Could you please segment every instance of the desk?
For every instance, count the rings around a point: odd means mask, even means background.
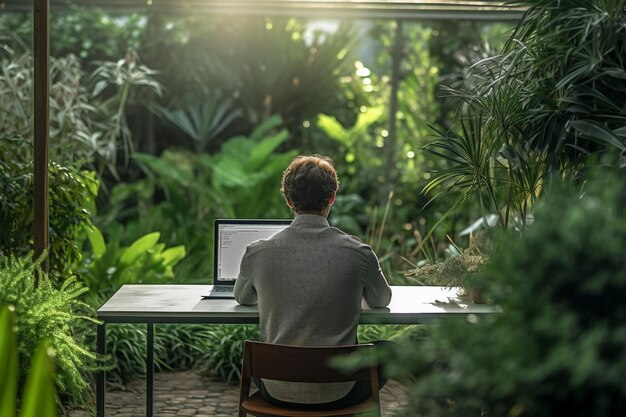
[[[145,323],[147,327],[147,363],[146,416],[153,417],[154,323],[258,324],[258,311],[256,306],[242,306],[237,304],[235,300],[209,299],[201,299],[200,295],[210,293],[211,285],[123,285],[98,311],[98,317],[103,323],[97,327],[97,352],[105,355],[106,323]],[[393,297],[388,308],[366,309],[362,311],[360,324],[413,324],[422,323],[439,318],[459,316],[470,314],[486,314],[499,312],[496,306],[479,305],[458,297],[458,289],[442,287],[414,286],[392,286]],[[105,372],[100,370],[97,374],[96,401],[97,417],[105,417]]]

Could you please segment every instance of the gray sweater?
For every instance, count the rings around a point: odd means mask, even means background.
[[[382,272],[377,258],[370,246],[334,227],[330,227],[325,217],[316,215],[298,215],[290,226],[270,239],[256,242],[249,245],[243,258],[234,291],[236,300],[241,304],[248,305],[258,304],[260,319],[260,332],[262,340],[269,343],[305,346],[351,345],[357,342],[356,332],[363,298],[370,307],[386,307],[391,300],[391,290]],[[351,388],[354,383],[323,384],[283,383],[272,381],[264,381],[268,392],[274,397],[284,401],[304,403],[323,403],[342,398]]]

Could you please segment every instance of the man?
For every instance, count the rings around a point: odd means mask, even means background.
[[[318,155],[296,157],[283,173],[281,190],[288,205],[295,211],[295,219],[291,225],[271,238],[250,244],[241,262],[240,273],[234,288],[235,299],[242,305],[259,305],[261,340],[268,343],[302,346],[326,346],[357,344],[357,331],[362,299],[371,307],[386,307],[391,300],[391,290],[381,270],[378,259],[370,247],[357,238],[329,225],[327,219],[339,185],[337,175],[330,158]],[[351,405],[361,401],[369,394],[369,384],[342,383],[330,384],[290,383],[264,380],[258,384],[265,399],[278,405],[293,406],[299,404],[306,408],[320,409]]]

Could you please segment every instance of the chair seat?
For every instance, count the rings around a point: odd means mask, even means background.
[[[289,409],[276,406],[268,403],[262,398],[261,394],[257,391],[256,393],[244,400],[241,406],[243,410],[250,414],[261,417],[270,416],[293,417],[321,417],[344,416],[365,412],[377,406],[374,401],[370,399],[355,405],[345,408],[329,410],[318,410],[314,411]]]

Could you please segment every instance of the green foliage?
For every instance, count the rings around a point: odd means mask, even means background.
[[[14,308],[11,306],[0,306],[0,363],[4,364],[0,369],[0,415],[4,417],[14,417],[17,406],[18,380],[18,355],[15,331],[16,330],[14,312]]]
[[[169,370],[188,369],[199,366],[198,359],[210,348],[206,343],[206,338],[204,334],[207,326],[197,325],[155,325],[154,337],[155,371]],[[107,353],[111,355],[115,364],[110,371],[107,371],[107,380],[118,383],[125,383],[132,380],[145,377],[146,373],[146,330],[144,326],[129,324],[107,325]]]
[[[115,90],[113,94],[103,99],[99,106],[103,113],[109,115],[108,129],[103,132],[103,137],[108,146],[105,160],[115,163],[117,156],[117,145],[118,141],[122,142],[126,164],[133,149],[133,138],[127,122],[126,109],[129,104],[142,104],[150,101],[154,94],[162,95],[162,85],[154,78],[157,72],[144,65],[139,64],[139,57],[134,50],[128,49],[124,58],[115,62],[109,61],[97,62],[98,68],[93,72],[92,77],[96,82],[93,88],[92,97],[95,97],[106,91],[107,87],[113,86]],[[116,176],[115,165],[110,163],[109,167]]]
[[[496,119],[503,135],[514,136],[531,131],[537,134],[533,137],[526,137],[526,142],[534,148],[549,151],[549,164],[561,167],[591,153],[614,152],[619,155],[615,162],[626,167],[626,137],[623,129],[626,125],[626,117],[623,110],[626,103],[626,73],[624,63],[626,52],[626,34],[624,28],[626,17],[624,0],[595,2],[534,0],[516,2],[529,7],[503,51],[505,55],[498,60],[495,66],[487,65],[488,70],[501,77],[494,86],[497,93],[487,99],[484,94],[487,86],[479,86],[481,102]],[[520,101],[520,111],[510,119],[495,102],[507,95]]]
[[[46,338],[57,355],[58,373],[54,377],[58,390],[72,400],[85,403],[90,397],[91,390],[85,373],[96,366],[96,356],[74,336],[73,327],[79,323],[94,322],[86,315],[94,313],[89,307],[77,299],[88,290],[73,277],[67,278],[58,289],[28,256],[19,258],[12,255],[0,258],[0,304],[14,306],[16,314],[16,322],[18,330],[19,376],[20,386],[24,382],[26,375],[25,365],[33,361],[33,352]],[[34,273],[38,275],[38,286],[34,284]]]
[[[433,337],[398,356],[397,362],[412,370],[417,382],[411,392],[410,415],[447,416],[548,416],[561,415],[580,416],[623,415],[626,410],[626,390],[622,381],[626,370],[623,347],[626,342],[625,309],[621,301],[626,293],[626,262],[623,251],[626,246],[626,191],[622,171],[597,170],[591,172],[589,181],[580,189],[570,185],[552,184],[545,200],[537,205],[534,223],[526,228],[523,234],[510,230],[503,233],[484,274],[477,279],[488,297],[502,307],[502,313],[492,317],[473,317],[443,322],[433,330]]]
[[[424,193],[439,190],[433,199],[439,198],[443,194],[448,193],[450,184],[459,196],[446,215],[458,210],[459,206],[470,201],[476,201],[481,208],[480,213],[485,216],[490,213],[496,213],[499,225],[507,227],[512,217],[516,225],[523,226],[529,214],[529,210],[540,194],[545,170],[545,156],[516,149],[512,146],[504,145],[486,134],[483,129],[484,120],[481,114],[460,118],[461,136],[452,131],[438,131],[439,138],[425,147],[428,152],[448,162],[448,167],[435,172],[432,179],[424,188]],[[444,215],[434,227],[444,220]]]
[[[372,141],[372,128],[374,124],[380,123],[384,110],[381,106],[380,107],[368,108],[365,112],[359,113],[353,126],[349,128],[344,128],[336,118],[323,114],[319,115],[317,121],[317,126],[330,138],[341,144],[340,150],[344,153],[344,162],[348,165],[347,172],[350,176],[363,175],[374,169],[379,173],[383,170],[384,161],[381,154],[380,149],[382,142],[377,144]],[[361,182],[351,186],[352,180],[349,185],[348,192],[355,192],[355,185],[363,185]]]
[[[211,273],[211,257],[206,255],[213,253],[212,240],[206,237],[212,235],[213,221],[217,218],[282,218],[290,216],[289,210],[279,192],[281,173],[295,155],[294,151],[281,153],[277,149],[289,138],[285,129],[277,130],[281,122],[280,117],[276,116],[269,119],[254,130],[249,137],[238,136],[225,142],[218,154],[192,153],[185,151],[166,151],[160,157],[139,153],[133,157],[144,166],[148,178],[131,183],[118,185],[112,189],[110,211],[102,213],[101,224],[120,240],[122,236],[136,236],[154,230],[159,230],[166,243],[176,245],[184,242],[188,255],[178,268],[178,275],[186,280],[203,279]],[[126,220],[125,227],[115,224]]]
[[[80,244],[84,228],[91,225],[91,215],[95,209],[95,198],[97,194],[98,183],[93,172],[79,171],[50,161],[49,168],[49,212],[50,264],[54,276],[65,276],[73,265],[81,259]],[[32,160],[25,163],[18,162],[13,156],[14,142],[0,137],[0,255],[26,255],[32,251],[33,233],[33,171]]]
[[[625,115],[626,79],[623,58],[626,53],[626,34],[624,30],[624,1],[608,2],[593,2],[542,0],[515,1],[529,7],[502,50],[502,55],[481,60],[470,68],[464,87],[451,90],[451,94],[464,102],[452,130],[438,130],[438,138],[425,149],[447,163],[446,167],[437,172],[424,191],[440,190],[436,198],[452,190],[457,197],[446,215],[455,212],[467,202],[478,208],[479,217],[497,214],[500,226],[516,225],[523,228],[535,200],[541,194],[544,178],[551,175],[563,175],[575,178],[585,174],[585,163],[590,154],[600,155],[609,164],[626,166]]]
[[[54,355],[45,340],[36,350],[26,382],[20,406],[21,410],[20,417],[35,417],[44,416],[56,417],[57,413],[56,395],[54,381]],[[0,363],[7,365],[0,368],[0,415],[4,417],[15,417],[17,408],[18,380],[18,352],[14,311],[13,306],[1,306],[0,311]]]
[[[358,339],[359,343],[366,343],[379,340],[388,340],[395,341],[401,339],[410,334],[421,326],[415,325],[410,326],[404,325],[360,325],[358,328]]]
[[[243,17],[231,16],[228,20],[203,16],[192,16],[177,18],[167,15],[152,15],[147,25],[144,53],[150,66],[163,69],[163,80],[166,85],[175,86],[170,102],[179,103],[193,97],[196,102],[203,100],[207,92],[215,93],[222,92],[225,97],[232,97],[236,107],[242,111],[247,128],[236,132],[241,132],[258,125],[274,114],[280,114],[291,131],[308,118],[313,118],[318,112],[328,112],[339,104],[339,78],[349,67],[348,52],[354,40],[353,30],[345,24],[334,33],[306,32],[306,22],[297,19]],[[184,63],[183,71],[180,63]]]
[[[51,56],[64,56],[72,54],[85,61],[106,60],[113,60],[124,54],[128,47],[138,49],[147,19],[136,14],[122,16],[107,14],[101,9],[92,6],[88,7],[83,7],[66,4],[62,13],[55,13],[50,22],[50,41]],[[23,53],[31,49],[33,22],[32,13],[3,13],[0,17],[0,26],[8,36],[0,38],[4,42],[12,49]]]
[[[161,94],[161,85],[153,79],[154,71],[137,63],[138,58],[133,51],[128,51],[125,58],[116,62],[100,62],[89,80],[84,74],[79,60],[73,55],[60,58],[51,58],[50,65],[51,82],[50,89],[50,159],[60,164],[80,168],[84,166],[114,169],[117,156],[117,144],[121,141],[129,153],[132,142],[125,115],[126,106],[147,98],[150,93]],[[12,140],[2,146],[9,156],[24,164],[33,160],[32,137],[33,83],[32,79],[33,63],[31,53],[26,53],[17,58],[10,54],[0,60],[0,126],[2,140]]]
[[[139,238],[127,247],[120,247],[119,241],[113,239],[107,245],[98,229],[93,226],[88,229],[88,233],[93,255],[86,260],[80,270],[80,275],[90,290],[90,304],[95,305],[107,299],[124,284],[143,283],[161,283],[171,280],[174,276],[173,267],[187,255],[183,245],[165,249],[165,244],[159,243],[160,233],[156,232],[150,233]]]
[[[206,350],[199,359],[199,365],[208,371],[218,376],[228,382],[238,382],[241,376],[241,362],[243,355],[243,342],[246,340],[259,340],[259,329],[257,325],[218,325],[209,327],[204,334],[206,346]]]
[[[45,341],[40,344],[35,353],[31,368],[25,384],[24,393],[20,406],[20,417],[37,417],[41,416],[52,417],[57,417],[57,411],[56,392],[54,382],[55,367],[54,358],[54,354]]]
[[[157,112],[162,115],[171,123],[177,127],[187,135],[192,141],[195,152],[205,152],[209,150],[209,146],[213,140],[238,118],[242,116],[241,109],[232,108],[234,104],[232,99],[225,97],[219,92],[215,93],[207,92],[207,96],[201,103],[195,102],[189,103],[183,108],[172,111],[158,107]]]
[[[156,371],[196,368],[217,376],[228,382],[238,382],[240,375],[241,360],[243,352],[243,340],[259,340],[259,330],[257,325],[157,325],[154,332],[155,366]],[[145,376],[146,334],[145,326],[126,324],[107,325],[107,353],[111,354],[115,362],[113,369],[107,372],[107,378],[112,381],[122,383]]]
[[[65,165],[79,166],[92,161],[107,146],[100,139],[102,127],[98,125],[99,114],[95,108],[84,84],[84,77],[79,60],[74,56],[69,56],[50,60],[50,159]],[[12,140],[3,146],[3,151],[9,153],[9,157],[23,164],[33,160],[32,138],[33,84],[33,60],[30,52],[18,57],[10,54],[0,60],[0,129],[2,133],[2,140]]]
[[[79,274],[89,288],[87,302],[93,306],[98,306],[108,299],[124,284],[145,283],[169,283],[174,277],[173,269],[186,255],[185,246],[168,247],[163,243],[159,243],[160,232],[152,232],[140,237],[127,246],[120,246],[119,238],[113,235],[107,244],[98,228],[93,226],[87,229],[91,252],[80,266]],[[109,380],[122,383],[145,375],[145,344],[146,332],[143,326],[126,324],[108,326],[107,350],[116,365],[107,373]],[[155,358],[157,370],[168,369],[186,369],[194,363],[195,358],[194,354],[201,341],[195,336],[199,329],[192,326],[174,326],[166,332],[155,333]]]

